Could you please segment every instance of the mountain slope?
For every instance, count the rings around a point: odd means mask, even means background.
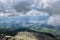
[[[25,28],[19,28],[17,29],[16,29],[12,31],[6,31],[6,35],[4,32],[5,35],[3,35],[3,32],[2,34],[3,36],[0,36],[1,38],[1,40],[56,40],[56,38],[53,34],[49,33],[41,32],[36,31]]]

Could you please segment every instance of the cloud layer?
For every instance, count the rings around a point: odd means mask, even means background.
[[[20,15],[24,16],[22,15],[27,16],[41,15],[40,16],[42,15],[47,16],[51,16],[46,20],[48,20],[48,24],[55,25],[60,25],[60,20],[59,22],[60,18],[59,19],[60,15],[60,0],[0,0],[0,17],[4,17],[13,16],[22,16]]]
[[[25,13],[30,11],[33,10],[40,11],[47,12],[51,14],[59,14],[60,12],[60,1],[58,0],[8,0],[10,1],[6,0],[0,0],[0,12],[9,12],[7,13],[13,12],[11,13],[16,12],[21,12],[25,14]]]

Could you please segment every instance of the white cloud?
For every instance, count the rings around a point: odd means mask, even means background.
[[[9,4],[8,6],[11,4],[12,5],[12,4],[15,4],[18,3],[19,1],[22,2],[23,1],[23,2],[27,2],[30,3],[32,5],[33,4],[36,5],[36,6],[38,9],[43,9],[43,11],[47,11],[50,10],[51,13],[51,10],[52,10],[52,12],[59,12],[59,8],[60,8],[60,1],[59,0],[0,0],[0,1],[2,1],[3,3]],[[56,11],[58,9],[58,11]],[[12,6],[11,6],[12,7]],[[37,10],[37,9],[36,9]]]
[[[55,26],[60,26],[60,13],[59,15],[55,15],[51,16],[48,20],[48,24]]]
[[[8,17],[8,16],[21,16],[22,15],[22,16],[24,15],[25,16],[27,15],[27,16],[30,16],[31,15],[31,16],[34,16],[34,15],[40,15],[40,16],[49,16],[49,14],[51,14],[48,20],[48,22],[47,22],[49,25],[54,25],[54,26],[57,26],[60,25],[60,0],[0,0],[0,2],[4,3],[2,5],[5,5],[3,6],[4,9],[7,9],[7,11],[8,13],[4,13],[4,12],[0,13],[0,17]],[[21,4],[21,7],[23,9],[22,12],[19,13],[16,11],[16,9],[14,9],[13,5],[19,2],[21,2],[24,1],[25,3],[30,4],[29,6],[28,5],[27,6],[25,6],[25,9],[27,8],[27,9],[31,9],[29,11],[26,11],[26,13],[23,14],[23,11],[25,11],[23,8],[24,8]],[[10,11],[11,13],[9,13]],[[11,9],[13,9],[11,10]],[[3,10],[3,11],[5,11]],[[1,4],[1,3],[0,3]],[[28,7],[28,8],[27,7]],[[18,8],[19,9],[19,8]],[[6,11],[6,10],[5,10]]]
[[[32,10],[28,12],[27,11],[26,15],[31,16],[29,15],[34,16],[38,15],[39,17],[39,15],[42,16],[48,16],[50,15],[46,12],[34,10]]]
[[[58,0],[37,0],[35,3],[36,7],[37,5],[38,10],[48,12],[51,14],[54,14],[52,13],[57,14],[58,13],[59,15],[60,11],[60,1]]]
[[[59,14],[60,13],[60,1],[59,0],[0,0],[1,1],[4,3],[8,4],[8,6],[7,5],[3,7],[8,10],[10,9],[11,10],[11,9],[14,9],[14,11],[15,13],[20,15],[19,13],[16,13],[16,10],[13,8],[13,4],[15,4],[18,3],[19,1],[21,2],[23,1],[31,4],[30,6],[29,5],[27,9],[31,9],[29,11],[26,11],[27,12],[27,15],[30,15],[28,13],[31,13],[31,15],[35,15],[36,12],[38,14],[38,13],[41,13],[41,11],[44,12],[42,14],[47,12],[49,14],[53,15],[53,14]],[[23,13],[23,11],[25,11],[25,10],[22,10],[21,14]],[[27,6],[25,8],[26,9]],[[33,8],[35,9],[33,10]],[[22,8],[23,8],[23,7]],[[32,13],[31,12],[32,12]],[[25,14],[25,13],[24,13]]]

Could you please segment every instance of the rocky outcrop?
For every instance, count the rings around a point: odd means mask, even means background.
[[[7,35],[3,36],[4,37],[0,39],[2,40],[56,40],[56,39],[44,34],[31,32],[23,31],[25,32],[21,31],[23,32],[18,32],[15,36],[11,36]]]
[[[56,36],[50,33],[40,32],[33,30],[25,28],[17,28],[19,29],[11,30],[7,30],[3,29],[5,30],[0,30],[0,40],[56,40]]]

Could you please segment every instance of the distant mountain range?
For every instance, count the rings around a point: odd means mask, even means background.
[[[36,29],[45,27],[49,28],[53,28],[54,30],[55,27],[51,25],[48,25],[47,22],[48,17],[46,16],[17,16],[13,17],[0,17],[0,29],[3,28],[13,28],[13,29],[21,27],[32,28],[36,28]]]

